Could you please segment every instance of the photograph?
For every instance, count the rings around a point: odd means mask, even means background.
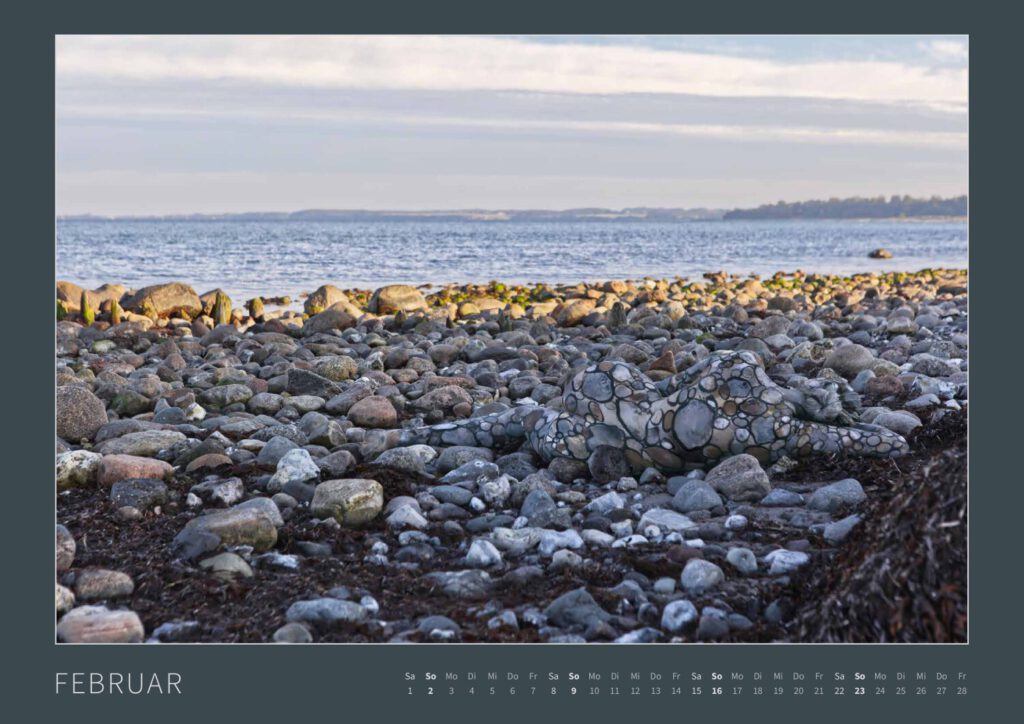
[[[586,653],[610,644],[740,644],[738,654],[771,644],[968,644],[969,35],[379,35],[55,34],[53,40],[55,372],[55,618],[45,637],[60,653],[72,644],[580,644]]]

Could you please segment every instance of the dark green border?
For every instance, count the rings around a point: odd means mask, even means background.
[[[328,9],[295,0],[286,3],[136,2],[38,3],[5,13],[4,66],[16,92],[4,105],[8,184],[5,235],[8,264],[5,439],[5,660],[11,665],[3,676],[6,709],[18,718],[59,713],[79,721],[181,721],[184,716],[252,721],[363,717],[513,720],[526,716],[590,718],[594,721],[664,717],[768,715],[795,721],[856,721],[876,712],[888,720],[909,715],[960,722],[971,712],[1008,711],[1017,691],[1019,616],[1020,543],[1014,534],[1021,514],[1020,472],[1010,434],[1019,430],[1015,360],[1020,334],[1020,302],[1005,298],[1020,270],[1018,207],[1017,169],[1000,162],[1019,141],[1019,29],[1014,19],[986,13],[979,3],[799,3],[719,4],[717,9],[636,1],[609,5],[552,3],[336,4]],[[797,33],[970,33],[972,56],[972,227],[971,270],[973,291],[971,457],[971,643],[967,646],[460,646],[334,646],[290,648],[263,646],[57,647],[52,644],[51,573],[52,447],[53,111],[53,36],[57,33],[115,33],[296,32]],[[576,697],[429,699],[404,697],[404,671],[547,671],[583,671],[703,671],[747,671],[766,671],[845,671],[849,680],[855,670],[968,672],[967,698],[804,698]],[[184,675],[184,697],[54,696],[55,671],[178,671]]]

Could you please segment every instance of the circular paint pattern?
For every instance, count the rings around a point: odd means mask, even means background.
[[[397,445],[476,445],[509,452],[526,445],[546,461],[565,456],[584,462],[600,445],[622,449],[631,466],[638,471],[650,466],[671,473],[715,465],[721,458],[746,452],[766,465],[784,456],[798,457],[844,450],[869,456],[892,457],[907,453],[907,442],[898,434],[874,425],[836,426],[821,418],[820,414],[838,415],[842,408],[835,390],[828,387],[828,404],[821,404],[826,383],[814,379],[805,389],[783,388],[770,379],[756,354],[746,350],[716,352],[657,386],[637,367],[614,359],[591,365],[573,375],[563,392],[561,408],[515,407],[506,411],[452,423],[401,431],[397,436]]]

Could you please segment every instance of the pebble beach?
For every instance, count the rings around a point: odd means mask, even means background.
[[[793,272],[764,276],[708,273],[697,279],[635,279],[573,284],[390,285],[374,289],[341,289],[329,284],[295,295],[231,299],[222,289],[198,290],[178,281],[133,290],[112,282],[92,290],[57,282],[56,363],[56,639],[61,642],[455,642],[966,642],[968,275],[963,269],[840,275]],[[807,444],[764,457],[736,447],[666,465],[648,464],[606,445],[581,456],[547,458],[525,444],[450,438],[411,443],[413,430],[455,428],[514,409],[563,411],[573,379],[593,364],[624,363],[651,389],[661,389],[728,352],[744,352],[782,390],[840,389],[834,410],[821,411],[797,395],[792,415],[820,415],[906,442],[880,456]]]

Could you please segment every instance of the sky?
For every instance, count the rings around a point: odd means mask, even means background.
[[[322,209],[559,209],[583,207],[746,207],[783,200],[884,194],[955,195],[967,193],[968,38],[956,36],[203,36],[57,36],[56,41],[56,202],[58,214],[145,215]]]

